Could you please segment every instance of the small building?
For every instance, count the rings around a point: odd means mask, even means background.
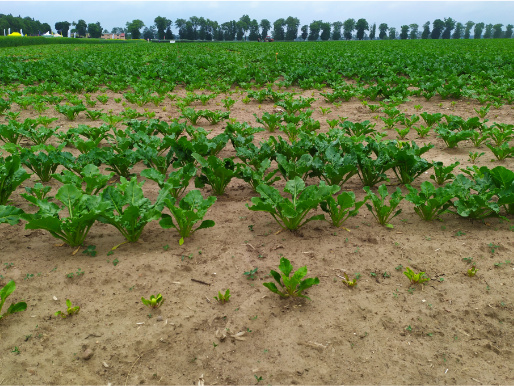
[[[125,40],[125,33],[121,33],[119,34],[102,34],[101,39],[106,39],[121,40]]]

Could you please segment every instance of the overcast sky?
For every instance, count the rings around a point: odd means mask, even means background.
[[[416,23],[421,25],[428,21],[450,17],[457,21],[464,23],[468,21],[491,23],[514,24],[514,1],[296,1],[132,1],[128,0],[118,1],[8,1],[0,0],[0,13],[31,17],[42,22],[47,22],[53,29],[56,22],[61,21],[71,22],[83,19],[88,23],[100,21],[101,27],[110,31],[114,27],[124,27],[127,21],[141,19],[147,27],[153,25],[155,17],[163,16],[174,21],[179,18],[187,19],[192,16],[208,18],[221,23],[232,20],[237,20],[246,13],[252,19],[268,19],[273,23],[276,19],[292,16],[300,19],[301,25],[308,24],[315,20],[321,20],[327,22],[343,21],[349,18],[364,18],[370,23],[384,23],[398,28],[402,25]],[[175,33],[177,28],[171,28]]]

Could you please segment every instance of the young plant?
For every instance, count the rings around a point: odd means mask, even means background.
[[[174,171],[169,174],[166,180],[166,174],[160,172],[155,169],[145,169],[140,174],[141,176],[156,182],[161,189],[165,189],[171,196],[178,200],[185,194],[185,190],[189,187],[190,180],[196,176],[197,170],[192,163],[188,163],[179,169]]]
[[[69,316],[71,316],[78,313],[80,310],[80,306],[78,306],[72,307],[72,304],[70,300],[68,299],[66,299],[66,303],[67,309],[65,313],[61,311],[57,311],[54,315],[57,316],[61,316],[63,319]]]
[[[195,181],[195,187],[199,188],[203,188],[206,184],[211,186],[214,195],[219,196],[223,195],[227,186],[233,178],[237,176],[237,170],[232,158],[220,159],[214,156],[210,156],[206,159],[197,153],[193,153],[192,155],[196,161],[201,165],[201,174]]]
[[[21,166],[20,156],[14,155],[4,158],[0,156],[0,205],[5,205],[11,195],[16,189],[19,186],[26,180],[30,178],[30,174]]]
[[[26,166],[38,176],[42,182],[47,182],[51,180],[52,176],[60,165],[64,164],[63,152],[64,144],[60,144],[57,148],[51,145],[42,145],[34,146],[29,149],[22,149],[20,155],[22,163]]]
[[[150,199],[146,198],[142,189],[144,182],[138,183],[135,176],[129,181],[122,177],[121,182],[114,186],[111,185],[103,190],[101,195],[102,201],[107,207],[98,219],[100,222],[113,225],[125,238],[128,242],[137,242],[145,226],[152,221],[160,218],[163,206],[163,195],[160,195],[155,204],[151,203]]]
[[[202,220],[208,210],[217,199],[211,195],[207,200],[203,198],[200,190],[191,190],[185,197],[181,199],[176,207],[176,199],[172,197],[164,199],[164,205],[171,211],[171,216],[167,214],[163,214],[159,223],[161,227],[165,229],[174,228],[178,231],[181,237],[179,241],[180,246],[184,243],[184,238],[191,236],[195,232],[201,229],[213,227],[216,223],[212,220]],[[193,226],[200,221],[202,221],[198,227],[193,230]]]
[[[448,211],[452,204],[451,200],[453,196],[452,192],[448,189],[444,187],[435,188],[432,183],[425,181],[421,184],[420,191],[407,184],[407,187],[410,193],[406,195],[405,199],[414,204],[414,210],[424,221],[432,221],[438,216]]]
[[[334,227],[341,227],[346,220],[350,217],[353,217],[357,215],[360,208],[365,202],[366,200],[355,202],[355,193],[351,192],[342,192],[335,198],[331,196],[327,198],[327,200],[320,203],[321,209],[330,215],[331,222]]]
[[[163,305],[164,299],[161,294],[156,295],[158,296],[150,295],[150,299],[145,299],[144,297],[140,297],[143,304],[149,307],[154,309],[158,308]]]
[[[100,197],[85,194],[74,185],[66,184],[59,189],[55,197],[62,205],[60,206],[54,202],[50,202],[46,199],[42,200],[27,194],[21,194],[25,199],[39,208],[38,212],[34,214],[24,214],[23,217],[27,222],[25,229],[43,229],[49,231],[51,235],[63,241],[70,246],[75,247],[82,245],[90,229],[96,220],[102,215],[109,205],[107,202],[103,202]],[[65,212],[68,217],[59,217],[60,212]]]
[[[278,294],[282,297],[300,297],[310,299],[309,297],[302,294],[303,291],[313,286],[319,284],[319,278],[309,278],[302,280],[307,275],[307,267],[305,266],[300,268],[289,277],[293,269],[293,267],[289,260],[282,256],[278,267],[281,273],[271,270],[270,274],[280,286],[280,291],[277,287],[276,284],[272,282],[268,283],[263,283],[264,286],[274,293]]]
[[[439,125],[435,130],[439,137],[444,141],[448,148],[454,148],[458,146],[458,143],[471,138],[473,135],[473,131],[469,130],[455,131],[449,129],[443,125]]]
[[[391,194],[389,201],[389,205],[386,204],[386,198],[389,195],[385,184],[381,184],[378,189],[378,195],[372,192],[368,186],[364,187],[365,192],[367,193],[366,200],[371,200],[372,205],[366,203],[367,208],[373,215],[379,224],[387,227],[388,228],[393,228],[393,225],[389,223],[391,219],[399,215],[402,211],[402,209],[395,211],[400,202],[405,198],[399,188],[396,188],[396,191]]]
[[[5,302],[8,296],[12,294],[15,291],[16,287],[14,280],[10,280],[5,286],[0,289],[0,321],[4,317],[10,314],[13,314],[17,312],[25,311],[28,305],[24,302],[12,303],[9,307],[6,312],[2,314],[2,309]]]
[[[344,277],[342,280],[342,281],[347,287],[352,288],[356,286],[357,286],[357,282],[360,277],[360,274],[356,274],[356,275],[354,279],[350,279],[347,273],[343,273]]]
[[[514,146],[512,147],[509,146],[509,143],[504,143],[498,146],[489,143],[485,145],[491,150],[491,151],[498,160],[501,161],[507,158],[513,158],[514,156]]]
[[[70,121],[74,121],[80,112],[88,110],[87,109],[83,104],[79,104],[75,106],[71,106],[66,104],[67,105],[59,105],[55,106],[56,111],[66,116],[66,118]]]
[[[479,158],[485,154],[484,152],[480,153],[476,152],[471,152],[470,150],[469,155],[469,161],[473,164],[475,164],[478,159]]]
[[[431,128],[430,127],[426,127],[422,125],[418,126],[420,127],[414,126],[413,127],[416,131],[419,137],[419,138],[423,138],[427,137],[430,132]]]
[[[406,271],[403,272],[405,276],[409,279],[412,284],[421,284],[425,282],[430,281],[430,279],[426,274],[425,272],[420,272],[416,274],[413,270],[408,267],[405,267]]]
[[[475,266],[474,264],[473,266],[472,266],[467,270],[466,275],[470,277],[474,277],[478,271],[478,270]]]
[[[292,200],[282,197],[278,190],[265,184],[261,184],[257,187],[257,191],[262,197],[252,197],[253,206],[246,205],[251,210],[269,212],[282,229],[296,230],[308,222],[316,220],[325,220],[325,215],[315,215],[306,219],[307,214],[318,207],[318,205],[332,195],[339,191],[339,186],[328,186],[322,181],[319,186],[313,185],[305,187],[305,183],[300,177],[295,177],[294,179],[287,181],[284,191],[288,193],[292,196]]]
[[[281,120],[282,122],[282,115],[280,114],[270,114],[267,112],[265,112],[260,119],[255,113],[254,116],[256,118],[256,122],[262,124],[266,130],[267,130],[271,133],[275,131],[280,125]]]
[[[461,163],[456,162],[450,165],[446,166],[441,161],[433,162],[434,174],[430,176],[430,179],[434,180],[439,186],[443,185],[447,181],[452,180],[456,176],[451,172]]]
[[[231,297],[229,288],[227,289],[223,295],[219,290],[218,292],[218,296],[214,297],[215,301],[216,299],[218,303],[223,304],[224,304],[229,301],[230,297]]]

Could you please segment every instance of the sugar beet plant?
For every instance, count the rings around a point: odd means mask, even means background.
[[[211,196],[205,200],[199,190],[192,190],[185,195],[175,206],[177,200],[173,197],[168,197],[163,200],[164,204],[170,211],[171,215],[164,213],[159,223],[163,229],[174,228],[178,231],[181,237],[179,241],[180,246],[184,243],[184,238],[190,237],[193,233],[201,229],[213,227],[216,223],[212,220],[203,220],[208,210],[215,202],[216,198]],[[200,225],[193,229],[194,225],[201,221]]]
[[[367,207],[380,225],[383,225],[389,228],[393,228],[393,225],[389,223],[391,219],[399,215],[402,211],[402,209],[396,210],[399,204],[404,198],[400,189],[398,187],[391,195],[387,206],[386,199],[389,195],[385,184],[381,184],[378,189],[378,195],[371,191],[369,187],[364,188],[367,194],[366,199],[371,201],[371,204],[366,203]]]
[[[278,294],[282,297],[301,297],[311,299],[307,296],[302,294],[302,292],[311,287],[320,283],[319,278],[311,278],[303,279],[307,273],[307,268],[306,266],[299,268],[290,278],[290,275],[293,270],[293,266],[287,258],[282,257],[278,267],[281,273],[273,270],[270,271],[270,275],[274,278],[280,288],[280,290],[274,282],[267,283],[263,283],[264,286],[274,293]]]
[[[73,185],[67,184],[61,187],[54,198],[62,204],[60,205],[54,202],[49,202],[48,199],[39,199],[26,193],[22,195],[26,200],[39,208],[38,212],[34,214],[23,214],[22,218],[27,221],[25,229],[41,229],[49,231],[51,235],[61,240],[70,246],[75,247],[82,245],[90,229],[94,223],[103,213],[107,208],[109,204],[103,200],[98,196],[87,195]]]
[[[105,209],[98,220],[101,222],[113,225],[125,238],[128,242],[134,242],[138,241],[145,226],[152,221],[160,219],[163,206],[163,195],[159,195],[155,204],[151,203],[150,199],[146,198],[142,189],[144,182],[138,183],[136,177],[131,178],[130,182],[121,176],[121,182],[113,186],[108,186],[101,192],[102,203],[107,204]]]
[[[354,217],[358,214],[360,207],[364,204],[366,200],[360,201],[355,201],[355,193],[351,192],[342,192],[335,198],[331,196],[326,199],[326,201],[321,202],[320,206],[323,211],[329,214],[332,225],[336,227],[341,227],[346,220],[350,217]]]
[[[30,174],[21,166],[20,156],[14,155],[6,158],[0,157],[0,205],[5,205],[11,195],[16,189],[19,186],[26,180],[30,178]]]
[[[287,181],[284,191],[291,195],[291,199],[284,198],[276,188],[261,183],[257,188],[257,191],[261,197],[252,197],[253,206],[246,205],[251,210],[269,212],[282,229],[296,230],[310,221],[319,220],[325,220],[324,214],[307,217],[309,213],[317,208],[322,201],[339,191],[340,186],[328,186],[322,181],[317,185],[305,186],[305,182],[299,177],[295,177],[294,179]]]

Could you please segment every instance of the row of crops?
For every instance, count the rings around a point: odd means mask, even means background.
[[[386,98],[404,99],[409,96],[421,96],[429,100],[436,95],[446,98],[473,98],[481,102],[512,103],[514,95],[510,82],[514,75],[512,40],[485,41],[424,41],[323,42],[306,44],[280,43],[271,45],[223,43],[212,45],[203,44],[183,45],[99,45],[93,50],[88,47],[76,46],[7,48],[1,53],[0,80],[7,93],[19,91],[16,84],[24,84],[23,95],[58,94],[68,92],[93,93],[104,87],[114,92],[129,91],[140,97],[147,97],[155,92],[164,95],[178,85],[185,86],[189,91],[205,89],[215,92],[225,92],[235,85],[244,89],[261,88],[274,82],[283,87],[297,86],[307,90],[329,88],[346,98],[356,96],[372,100]]]
[[[447,212],[452,212],[462,217],[479,220],[492,216],[503,216],[514,213],[514,172],[502,166],[461,168],[462,174],[453,175],[458,163],[447,165],[422,158],[434,145],[418,146],[414,141],[386,140],[369,121],[357,122],[341,119],[326,133],[318,133],[319,122],[311,118],[308,110],[299,109],[296,114],[291,111],[257,117],[269,131],[282,130],[286,133],[294,132],[289,141],[273,134],[265,141],[254,144],[254,134],[265,129],[238,122],[228,123],[223,132],[210,138],[206,129],[188,124],[186,115],[169,123],[155,119],[129,119],[111,114],[102,116],[109,122],[99,126],[81,125],[63,132],[49,126],[56,119],[42,116],[36,119],[15,120],[16,113],[7,113],[7,124],[0,124],[0,138],[5,142],[3,149],[11,154],[0,159],[0,222],[12,224],[25,220],[27,229],[44,229],[71,246],[82,245],[90,229],[97,221],[113,225],[130,242],[137,241],[146,225],[156,219],[163,228],[177,228],[181,242],[197,230],[214,226],[214,220],[203,220],[207,212],[233,179],[245,181],[256,193],[249,210],[268,212],[283,229],[295,230],[310,221],[327,220],[339,228],[348,217],[357,215],[364,203],[380,224],[391,227],[390,220],[401,212],[398,207],[403,199],[413,204],[414,210],[423,220],[430,221]],[[507,145],[513,135],[514,125],[496,124],[488,126],[477,118],[464,119],[450,115],[422,114],[424,122],[443,138],[445,129],[455,135],[476,133]],[[38,211],[29,213],[7,203],[12,194],[30,175],[27,168],[44,183],[54,178],[63,184],[54,197],[50,196],[51,187],[39,182],[20,195]],[[359,179],[367,195],[362,201],[357,201],[353,192],[340,191],[353,176]],[[137,177],[155,181],[161,189],[154,203],[145,194]],[[384,184],[393,177],[410,191],[405,196],[399,188],[390,194]],[[425,180],[418,189],[411,185],[421,175],[430,170],[435,184]],[[230,143],[234,147],[236,157],[219,158],[219,153]],[[191,182],[197,188],[210,187],[211,197],[204,198],[199,190],[187,190]],[[136,175],[133,170],[140,163],[148,167]],[[281,180],[285,181],[283,192],[272,185]],[[19,146],[22,139],[34,142],[34,146]],[[108,184],[116,174],[121,183]],[[319,206],[327,215],[313,214]],[[75,148],[75,156],[64,147]],[[287,101],[301,103],[302,98]],[[382,111],[395,115],[387,107]]]

